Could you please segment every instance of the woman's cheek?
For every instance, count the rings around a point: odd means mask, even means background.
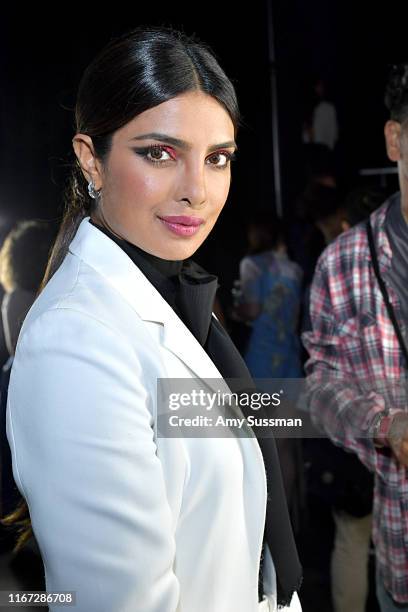
[[[143,177],[139,177],[136,183],[136,188],[140,190],[147,198],[151,198],[157,195],[162,193],[167,190],[167,181],[165,176],[160,177],[158,172],[157,175],[150,175],[146,173]]]

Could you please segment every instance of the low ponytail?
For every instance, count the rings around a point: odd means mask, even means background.
[[[70,244],[75,235],[79,225],[83,218],[90,215],[93,210],[95,200],[91,199],[87,191],[85,179],[83,175],[78,161],[76,160],[72,166],[71,175],[64,196],[64,210],[63,219],[50,254],[45,273],[39,288],[38,295],[60,266],[66,255]]]

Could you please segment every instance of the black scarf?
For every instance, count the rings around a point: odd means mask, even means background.
[[[217,276],[210,274],[190,259],[174,261],[166,260],[150,254],[133,244],[116,236],[106,228],[98,225],[90,219],[90,223],[107,235],[122,248],[175,311],[203,347],[233,392],[239,393],[257,391],[254,382],[242,357],[224,328],[212,315],[213,304],[218,284]],[[276,571],[278,605],[284,606],[289,604],[294,591],[299,590],[302,579],[302,572],[291,527],[275,440],[271,438],[258,437],[258,441],[265,463],[268,492],[264,538],[268,544]],[[246,417],[250,414],[242,409]]]

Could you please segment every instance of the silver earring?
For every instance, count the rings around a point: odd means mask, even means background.
[[[88,192],[89,196],[93,199],[98,199],[100,195],[100,191],[102,190],[96,190],[93,181],[91,180],[88,184]]]

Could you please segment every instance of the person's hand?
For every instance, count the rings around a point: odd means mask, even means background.
[[[389,432],[387,438],[390,446],[395,456],[400,463],[408,468],[408,414],[404,412],[400,412],[395,414],[390,425]]]

